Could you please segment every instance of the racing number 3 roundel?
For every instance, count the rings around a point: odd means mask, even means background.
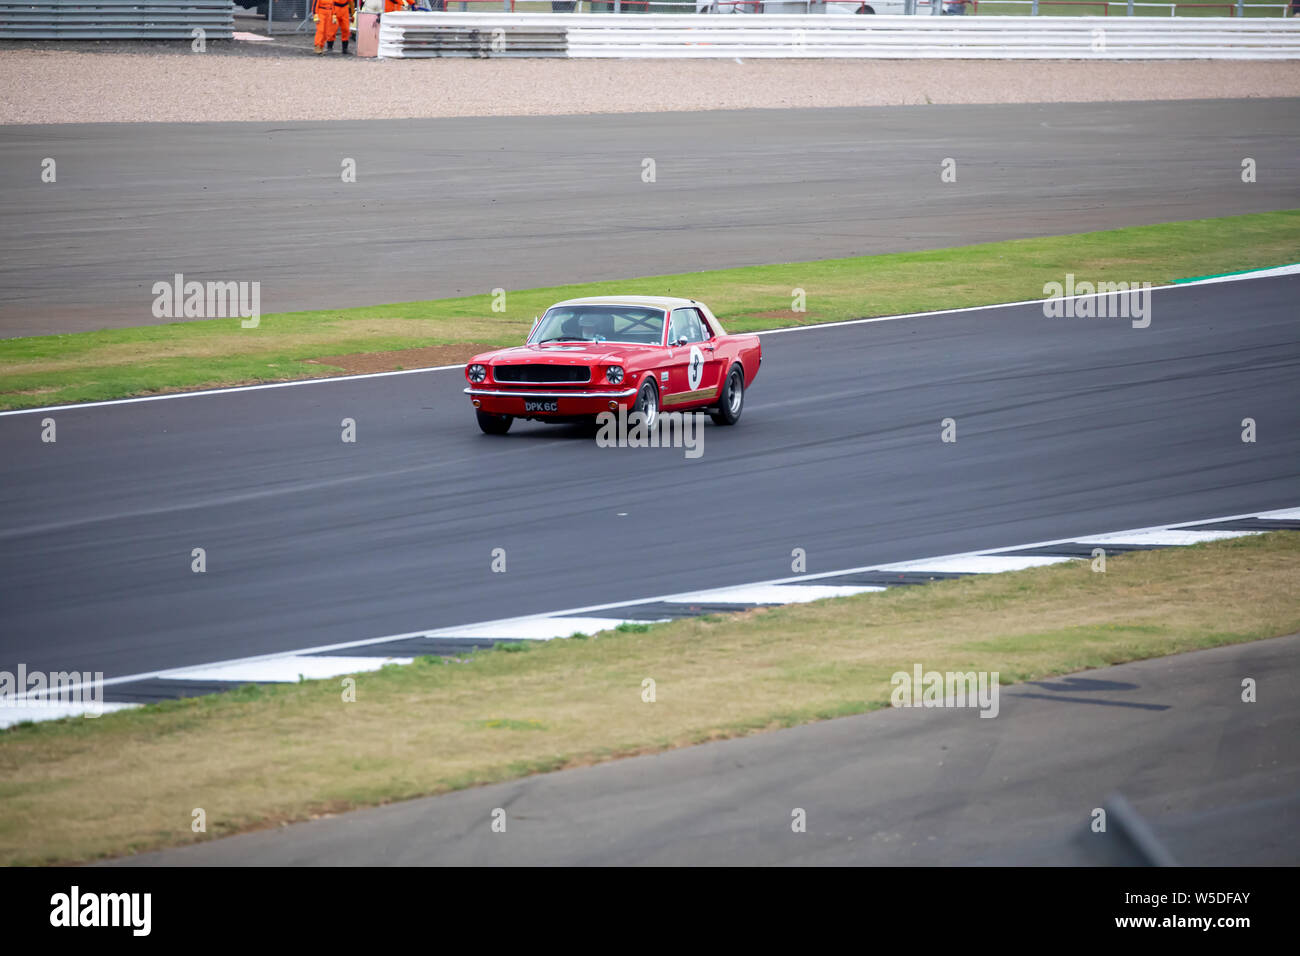
[[[689,361],[687,368],[688,374],[688,385],[690,392],[698,389],[702,380],[704,360],[701,350],[696,346],[691,346]]]

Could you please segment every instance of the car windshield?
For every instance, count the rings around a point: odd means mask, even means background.
[[[663,310],[636,306],[604,305],[555,306],[546,312],[530,341],[535,344],[551,342],[619,342],[657,345],[662,342],[664,315]]]

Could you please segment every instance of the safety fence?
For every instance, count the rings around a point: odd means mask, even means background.
[[[552,0],[548,3],[537,0],[416,0],[421,9],[472,12],[497,9],[506,12],[544,13],[549,12],[642,14],[646,13],[811,14],[911,14],[1015,15],[1190,16],[1287,17],[1296,9],[1294,0],[1266,2],[1259,0],[1222,0],[1215,2],[1168,0],[759,0]]]
[[[568,35],[573,17],[569,15],[558,16],[521,14],[447,14],[391,13],[381,17],[378,55],[382,58],[432,58],[451,57],[500,58],[568,58]]]
[[[205,39],[231,39],[233,34],[233,0],[26,0],[22,2],[0,0],[0,39],[143,39],[194,38],[196,29],[202,30]]]
[[[724,58],[1179,59],[1300,60],[1300,20],[1208,18],[1126,17],[1035,18],[1023,17],[971,18],[892,16],[856,17],[798,16],[735,17],[726,15],[614,17],[604,15],[501,13],[400,13],[386,15],[381,22],[379,56],[392,58],[423,57]]]
[[[1223,16],[1234,17],[1286,17],[1292,8],[1290,3],[1261,3],[1253,0],[1249,3],[1234,0],[1217,3],[1203,2],[1153,2],[1149,0],[967,0],[976,14],[1008,12],[1006,8],[1014,8],[1015,15],[1063,14],[1094,15],[1098,10],[1102,16],[1186,16],[1209,17]]]
[[[549,4],[535,0],[419,0],[432,5],[430,10],[441,10],[467,12],[477,7],[496,8],[509,12],[543,12],[548,4],[551,12],[636,14],[689,13],[703,14],[814,13],[879,13],[898,14],[914,12],[913,7],[928,8],[931,0],[552,0]]]
[[[313,29],[312,17],[314,4],[312,0],[262,0],[256,4],[255,9],[258,14],[265,17],[268,34],[295,32],[304,29]],[[248,5],[248,0],[243,1]]]

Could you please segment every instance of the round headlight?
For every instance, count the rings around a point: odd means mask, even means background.
[[[480,383],[484,381],[486,377],[486,367],[480,364],[473,364],[468,367],[467,372],[468,379],[473,383]]]
[[[616,385],[620,384],[624,378],[624,369],[616,365],[608,368],[606,374],[607,381],[611,384]]]

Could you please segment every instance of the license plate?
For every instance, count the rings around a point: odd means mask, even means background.
[[[556,412],[558,403],[554,400],[550,401],[533,401],[525,400],[524,404],[526,412]]]

